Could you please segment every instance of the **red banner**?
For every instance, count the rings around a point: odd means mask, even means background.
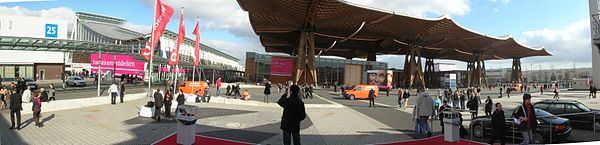
[[[146,60],[150,60],[152,58],[150,58],[152,54],[151,53],[152,50],[150,48],[150,42],[149,40],[146,44],[146,45],[143,49],[142,48],[140,52],[142,55]]]
[[[162,35],[164,30],[172,15],[174,11],[173,8],[167,5],[162,3],[161,0],[156,0],[156,5],[154,19],[152,27],[153,32],[152,37],[148,40],[150,41],[148,50],[142,50],[142,54],[146,59],[150,59],[151,52],[154,50],[158,41]]]
[[[197,21],[194,31],[191,33],[194,34],[196,36],[196,40],[194,50],[194,64],[196,67],[199,63],[200,58],[199,57],[199,48],[200,34],[199,23],[199,19],[197,19]]]
[[[172,51],[168,61],[169,66],[170,65],[177,65],[178,63],[179,48],[182,42],[185,37],[184,17],[183,14],[183,7],[180,15],[180,19],[179,32],[176,44]]]

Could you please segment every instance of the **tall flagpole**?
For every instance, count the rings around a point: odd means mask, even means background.
[[[196,66],[195,61],[200,59],[196,57],[199,57],[195,55],[196,50],[197,52],[196,48],[197,50],[198,48],[197,49],[195,45],[194,50],[194,54],[193,54],[195,59],[194,62],[192,74],[192,82],[196,81],[195,80],[195,74]],[[195,27],[196,30],[198,26],[197,26],[199,22],[199,17],[197,17],[197,23]],[[192,86],[192,91],[191,93],[195,95],[195,92],[193,92],[194,88],[194,85],[190,85]],[[196,45],[198,45],[197,43]]]
[[[154,53],[153,55],[154,49],[154,44],[156,44],[155,42],[151,42],[150,47],[151,52],[150,53],[149,71],[148,79],[148,97],[151,97],[153,92],[151,88],[152,79],[153,63],[153,59]],[[152,21],[152,25],[151,36],[149,40],[150,41],[154,41],[154,27],[156,16],[156,14],[157,0],[154,0],[154,7],[153,11],[154,15]]]

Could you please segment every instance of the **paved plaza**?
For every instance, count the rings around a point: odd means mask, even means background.
[[[60,100],[47,103],[43,103],[44,109],[54,111],[42,111],[42,122],[46,125],[42,128],[32,125],[32,115],[25,112],[22,119],[24,124],[21,130],[9,130],[10,120],[8,111],[3,109],[0,119],[2,144],[151,144],[167,136],[176,132],[176,121],[171,119],[155,120],[138,116],[139,108],[152,99],[145,97],[145,93],[129,94],[125,103],[113,105],[108,104],[109,100],[107,96]],[[411,119],[412,106],[406,109],[398,108],[396,90],[390,93],[389,98],[383,91],[376,100],[378,108],[369,108],[367,100],[350,100],[342,98],[331,89],[325,88],[316,89],[314,99],[305,99],[308,117],[301,124],[302,143],[316,145],[332,145],[367,144],[409,140],[413,140],[413,133],[414,123]],[[274,94],[269,99],[271,103],[263,103],[262,87],[250,85],[246,87],[254,97],[252,101],[245,101],[228,97],[213,97],[210,103],[192,103],[188,104],[197,109],[200,119],[197,123],[196,134],[232,140],[260,144],[282,144],[282,136],[279,128],[282,109],[275,103],[281,94],[273,89]],[[586,92],[568,91],[563,91],[561,98],[568,99],[575,99],[595,109],[600,108],[599,99],[587,99]],[[568,141],[581,141],[600,140],[600,134],[594,135],[592,131],[574,130]],[[520,101],[522,93],[514,93],[511,98],[494,98],[494,102],[502,102],[507,109],[516,106]],[[70,101],[91,101],[102,102],[98,104],[92,104],[82,107],[62,103]],[[542,95],[533,91],[533,102],[551,97],[550,91]],[[433,123],[434,136],[441,134],[439,123],[436,119]],[[470,114],[465,112],[462,116],[466,119],[463,123],[467,128],[470,120]],[[483,96],[497,96],[496,91],[484,90]],[[412,91],[412,96],[409,101],[409,105],[417,101]],[[60,104],[72,107],[60,107],[52,104]],[[429,90],[430,95],[436,90]],[[472,138],[477,142],[482,139]],[[480,109],[480,116],[484,111]]]

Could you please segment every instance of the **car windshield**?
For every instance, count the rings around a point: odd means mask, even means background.
[[[73,80],[82,80],[82,78],[78,77],[74,77]]]
[[[590,112],[591,111],[588,107],[581,103],[575,103],[575,105],[586,112]]]

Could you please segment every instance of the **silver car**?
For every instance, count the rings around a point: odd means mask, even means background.
[[[78,76],[69,76],[66,81],[66,85],[69,86],[86,86],[86,83],[84,79]]]

